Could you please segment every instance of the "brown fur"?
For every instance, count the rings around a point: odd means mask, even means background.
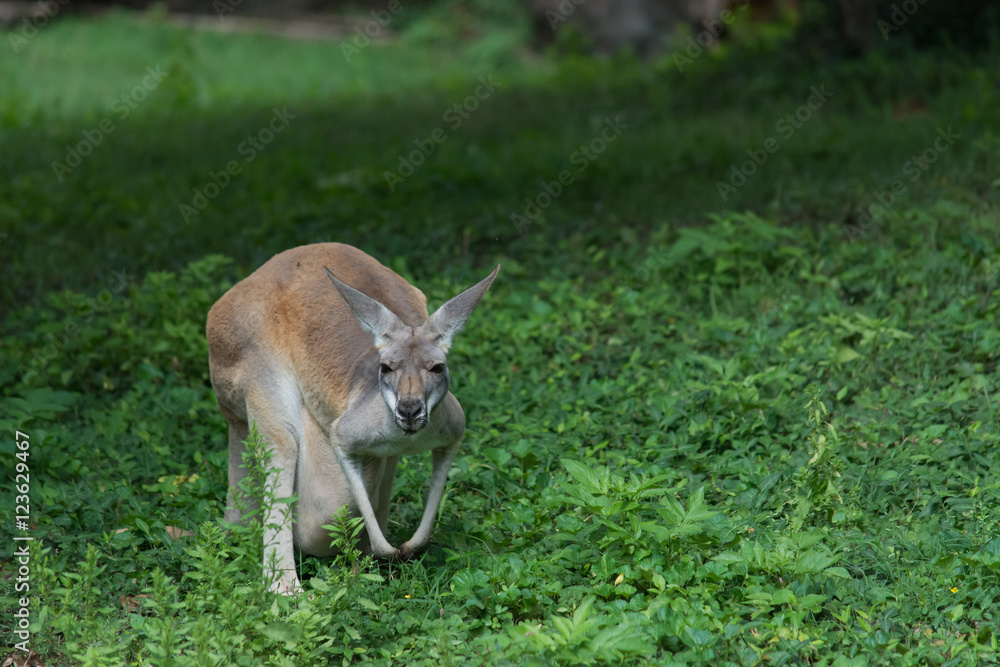
[[[221,408],[245,417],[245,397],[233,390],[239,383],[240,362],[264,348],[271,354],[282,354],[281,362],[297,369],[302,387],[325,388],[325,393],[307,395],[308,409],[322,422],[330,423],[346,409],[350,386],[329,382],[330,378],[351,378],[355,369],[342,366],[346,360],[358,360],[370,355],[373,345],[343,300],[325,277],[321,267],[328,266],[344,281],[384,304],[409,326],[420,326],[428,316],[425,296],[396,273],[356,248],[338,243],[324,243],[294,248],[277,255],[226,293],[211,309],[207,323],[211,374]],[[351,330],[331,331],[332,320]]]

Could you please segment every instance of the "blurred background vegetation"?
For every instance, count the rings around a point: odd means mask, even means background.
[[[285,664],[643,664],[973,665],[996,661],[1000,570],[998,368],[1000,357],[1000,93],[998,7],[982,0],[949,4],[928,0],[674,1],[534,0],[269,4],[252,0],[117,4],[0,2],[0,418],[0,430],[30,434],[33,643],[47,664],[188,664]],[[303,559],[299,568],[315,597],[274,601],[260,585],[260,541],[218,529],[228,481],[225,430],[208,378],[204,315],[227,288],[282,249],[331,239],[368,251],[425,291],[432,308],[501,262],[502,275],[449,356],[469,426],[429,554],[402,567]],[[429,463],[415,456],[400,463],[391,526],[394,540],[418,522]],[[14,607],[11,560],[0,557],[0,607]],[[23,453],[4,437],[0,461],[6,479]],[[0,505],[13,507],[13,485],[1,486]]]
[[[1000,7],[982,0],[953,5],[917,0],[780,0],[747,2],[658,0],[402,1],[391,15],[387,3],[191,1],[167,3],[3,4],[8,29],[0,65],[0,252],[0,304],[33,302],[47,290],[102,282],[112,267],[137,273],[178,267],[209,252],[222,252],[251,268],[281,248],[332,237],[366,246],[373,237],[388,255],[418,248],[426,263],[417,274],[440,272],[444,263],[502,253],[530,266],[540,248],[575,237],[609,242],[627,233],[642,239],[661,223],[692,224],[715,210],[766,210],[783,222],[850,222],[855,210],[946,122],[960,121],[968,134],[956,149],[972,189],[989,198],[996,157],[995,125],[998,93],[992,46]],[[832,103],[747,186],[723,201],[716,183],[809,95],[810,86],[826,83],[835,93]],[[610,114],[626,118],[631,130],[543,214],[531,234],[520,234],[510,217],[565,167],[573,153]],[[178,210],[237,153],[239,144],[285,105],[297,120],[189,225]],[[407,182],[389,189],[385,174],[437,127],[449,130],[449,139]],[[503,83],[496,94],[452,132],[443,113],[471,94],[487,73]],[[58,173],[75,148],[108,119],[114,127],[78,168]],[[123,104],[153,65],[170,73],[122,116]],[[908,196],[932,199],[950,184],[930,177]],[[435,221],[415,239],[405,231],[418,220]]]

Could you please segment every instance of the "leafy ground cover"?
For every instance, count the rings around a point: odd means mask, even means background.
[[[526,60],[482,41],[457,52],[409,41],[368,47],[347,64],[336,44],[299,44],[252,36],[193,34],[116,15],[103,21],[62,21],[32,38],[18,58],[0,60],[0,81],[17,94],[0,101],[2,266],[6,312],[2,332],[3,431],[30,436],[33,648],[54,664],[803,664],[974,664],[995,661],[1000,568],[997,385],[1000,236],[996,210],[997,82],[987,63],[937,55],[826,64],[821,70],[769,51],[709,54],[681,73],[671,61]],[[276,251],[321,239],[349,241],[371,252],[423,288],[434,307],[499,259],[504,271],[450,354],[456,392],[470,419],[465,443],[452,471],[433,549],[418,562],[379,566],[349,553],[333,561],[303,560],[307,596],[271,597],[261,585],[259,534],[253,526],[227,534],[218,526],[226,491],[225,427],[208,383],[204,314],[229,285]],[[410,459],[399,470],[389,536],[397,543],[418,522],[430,462]],[[61,182],[52,166],[107,118],[116,125]],[[285,106],[296,116],[249,162],[238,147]],[[169,73],[125,119],[113,106],[162,61]],[[181,210],[233,159],[242,169],[188,222]],[[401,184],[384,178],[439,128],[448,135]],[[502,83],[455,127],[444,115],[492,76]],[[84,52],[97,41],[122,69],[97,76]],[[788,119],[823,84],[833,93],[797,127]],[[582,151],[612,123],[626,126],[591,160]],[[12,559],[2,569],[4,607],[16,607]],[[0,452],[11,479],[18,462],[14,440],[5,436]],[[550,192],[564,169],[573,177],[557,197]]]

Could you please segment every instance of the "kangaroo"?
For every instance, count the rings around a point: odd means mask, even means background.
[[[242,520],[235,498],[247,470],[240,468],[250,425],[254,421],[273,455],[269,463],[276,475],[275,497],[298,497],[292,509],[280,504],[271,508],[265,520],[265,563],[277,562],[277,572],[265,566],[265,578],[276,592],[292,593],[302,590],[295,570],[294,549],[319,557],[333,555],[329,533],[321,527],[345,504],[353,516],[363,516],[365,528],[358,547],[378,558],[410,558],[427,548],[449,471],[465,429],[464,411],[451,392],[446,356],[453,340],[498,274],[499,265],[482,281],[451,299],[429,317],[424,294],[368,254],[338,242],[300,246],[277,255],[222,296],[209,312],[206,328],[211,379],[221,411],[229,426],[229,495],[224,519],[234,523]],[[393,481],[399,456],[432,451],[430,488],[421,522],[411,538],[396,549],[385,537]]]

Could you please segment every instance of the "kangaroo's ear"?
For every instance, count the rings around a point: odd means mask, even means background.
[[[380,302],[339,280],[325,265],[324,272],[339,292],[363,328],[372,335],[376,348],[381,349],[391,342],[393,333],[406,327],[393,312]]]
[[[460,331],[475,308],[498,274],[500,266],[499,263],[487,278],[454,297],[439,308],[427,321],[423,326],[428,327],[440,334],[441,338],[439,344],[446,350],[450,347],[454,336]]]

